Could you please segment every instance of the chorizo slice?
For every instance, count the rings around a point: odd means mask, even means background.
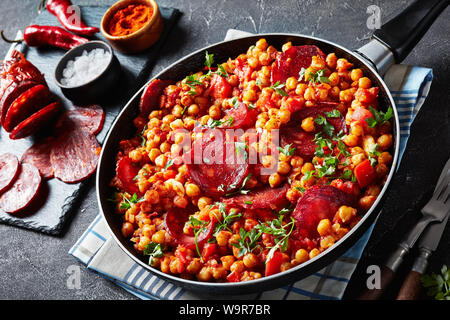
[[[272,69],[271,76],[271,80],[274,85],[278,81],[281,83],[285,83],[288,78],[294,76],[292,77],[299,78],[299,73],[302,68],[308,68],[311,64],[313,56],[321,56],[325,60],[326,56],[317,46],[311,45],[304,45],[302,46],[293,46],[284,52],[278,55],[274,65]]]
[[[95,104],[87,106],[79,107],[66,111],[59,119],[55,126],[55,134],[58,135],[63,132],[69,127],[73,125],[77,126],[91,134],[96,135],[102,130],[105,118],[105,113],[103,109],[100,105]]]
[[[249,171],[249,165],[246,152],[238,147],[234,141],[230,141],[225,133],[225,130],[219,129],[213,130],[215,137],[211,139],[206,138],[200,141],[195,141],[189,153],[187,153],[188,161],[185,161],[191,179],[208,195],[215,197],[222,196],[241,188],[244,180],[248,175]],[[208,136],[208,130],[204,135]]]
[[[294,238],[298,239],[305,238],[314,239],[319,237],[317,230],[318,223],[323,219],[328,219],[332,220],[340,206],[345,205],[353,206],[355,200],[353,196],[338,189],[332,186],[326,185],[315,185],[308,189],[298,201],[295,209],[292,213],[292,216],[295,220],[295,225]]]
[[[0,101],[0,121],[3,125],[8,110],[12,103],[23,93],[29,89],[38,84],[33,81],[25,81],[20,83],[14,82],[6,89]]]
[[[52,120],[56,116],[60,109],[60,102],[54,102],[43,108],[32,115],[17,125],[10,133],[9,137],[14,140],[24,138],[32,134],[44,125]]]
[[[241,128],[243,129],[251,127],[254,125],[257,119],[258,112],[254,109],[250,109],[245,103],[239,102],[237,108],[228,109],[225,113],[226,115],[223,120],[224,124],[222,127],[229,129],[236,129]]]
[[[20,163],[18,159],[14,154],[7,153],[0,156],[0,193],[1,193],[8,189],[15,180],[20,170]]]
[[[12,104],[7,112],[3,126],[7,132],[11,132],[14,127],[37,111],[41,109],[50,103],[53,97],[48,88],[48,87],[42,85],[38,85],[29,89],[20,95]]]
[[[288,184],[283,185],[283,186],[276,188],[267,187],[262,189],[257,190],[253,190],[249,193],[245,195],[238,195],[233,197],[227,198],[223,198],[222,201],[226,206],[233,207],[238,207],[246,209],[279,209],[288,202],[286,198],[286,194],[289,188]]]
[[[96,170],[101,148],[96,139],[93,135],[87,133],[82,130],[69,130],[64,134],[60,135],[54,143],[50,153],[50,159],[51,165],[54,170],[54,176],[65,183],[77,183],[91,176]]]
[[[314,141],[315,135],[311,133],[306,132],[301,129],[300,126],[291,126],[287,127],[283,127],[280,132],[281,140],[281,144],[283,147],[292,143],[292,147],[295,148],[295,153],[303,157],[309,158],[314,156],[316,145]]]
[[[0,198],[0,208],[4,211],[11,214],[17,213],[29,205],[38,193],[41,183],[41,177],[37,168],[30,164],[25,163],[21,165],[21,169],[18,177],[12,185]]]
[[[52,137],[49,137],[39,142],[34,144],[29,148],[25,151],[21,158],[21,163],[28,163],[35,166],[39,171],[41,175],[44,179],[50,179],[54,177],[53,169],[50,160],[50,152],[53,146],[53,142],[56,140]]]
[[[142,94],[139,105],[139,110],[142,115],[146,116],[154,109],[158,106],[159,98],[163,92],[164,88],[173,82],[169,80],[165,80],[155,79],[149,83],[145,88]]]
[[[139,196],[141,194],[137,185],[135,179],[139,172],[139,168],[134,166],[131,160],[128,156],[124,156],[117,162],[116,169],[116,173],[121,190],[122,189],[132,195],[135,193]]]

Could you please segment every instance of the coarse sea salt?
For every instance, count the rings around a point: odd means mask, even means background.
[[[103,49],[99,48],[89,51],[84,50],[81,56],[76,57],[72,60],[68,61],[66,66],[63,71],[62,75],[61,84],[65,86],[74,87],[82,85],[87,83],[95,78],[99,75],[106,69],[111,57],[111,54]]]

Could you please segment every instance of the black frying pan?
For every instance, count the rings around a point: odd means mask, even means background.
[[[122,216],[116,214],[113,204],[107,200],[113,192],[109,184],[115,173],[115,158],[120,140],[131,137],[136,133],[132,120],[137,116],[139,101],[143,87],[134,95],[115,120],[104,143],[98,167],[96,180],[99,205],[112,234],[118,244],[131,258],[144,268],[156,275],[186,289],[219,294],[240,294],[273,289],[297,281],[318,271],[334,261],[354,245],[357,240],[365,233],[380,212],[398,161],[399,147],[399,123],[397,110],[392,97],[381,77],[388,67],[403,60],[424,34],[432,23],[448,4],[449,0],[431,0],[423,1],[417,0],[398,16],[384,25],[374,33],[373,39],[366,45],[354,52],[334,43],[309,36],[290,34],[261,34],[215,44],[197,51],[179,60],[158,74],[154,78],[177,80],[203,68],[205,51],[213,53],[216,61],[225,61],[230,57],[236,57],[263,36],[267,42],[279,49],[286,41],[292,41],[293,45],[309,44],[318,46],[325,53],[335,52],[338,57],[346,58],[365,73],[380,90],[379,95],[380,108],[386,111],[390,105],[395,112],[392,120],[393,136],[393,163],[386,183],[373,206],[350,232],[333,246],[314,258],[289,270],[267,277],[245,282],[233,283],[210,283],[188,280],[166,274],[149,266],[145,258],[135,251],[130,241],[121,235]]]

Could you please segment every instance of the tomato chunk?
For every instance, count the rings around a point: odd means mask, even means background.
[[[265,276],[269,276],[280,272],[281,270],[281,265],[284,261],[282,252],[276,251],[275,251],[271,259],[269,259],[266,263],[265,272]]]
[[[367,186],[373,182],[376,178],[377,177],[375,169],[371,166],[370,160],[366,159],[355,167],[354,172],[356,178],[361,188],[363,188]]]
[[[116,167],[116,171],[117,177],[122,188],[127,192],[131,194],[135,194],[140,195],[140,192],[138,187],[133,179],[137,176],[139,172],[139,168],[133,166],[131,159],[127,156],[125,156],[119,160]]]
[[[221,76],[216,74],[213,74],[211,80],[210,92],[211,96],[217,99],[218,98],[223,98],[221,99],[227,98],[231,96],[232,88],[230,84]]]

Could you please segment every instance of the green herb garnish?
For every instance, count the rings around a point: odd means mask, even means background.
[[[238,254],[239,258],[240,257],[248,253],[251,253],[257,246],[257,241],[261,235],[263,233],[257,230],[257,228],[253,228],[250,232],[246,232],[242,227],[239,232],[240,238],[237,243],[232,243],[233,246],[239,249]]]
[[[390,106],[386,112],[386,113],[377,110],[370,106],[369,105],[369,110],[370,110],[373,116],[373,118],[366,118],[366,123],[370,126],[368,127],[373,128],[378,124],[383,124],[391,119],[393,115],[393,110]]]
[[[269,88],[273,89],[276,93],[282,96],[288,96],[288,94],[283,90],[282,90],[285,86],[285,84],[281,84],[280,81],[278,81],[273,85],[269,87]]]
[[[274,252],[279,249],[282,252],[286,251],[288,245],[288,241],[289,237],[293,230],[295,225],[295,221],[293,217],[290,217],[291,221],[283,226],[283,220],[284,216],[280,215],[278,218],[273,220],[269,223],[263,223],[256,226],[255,229],[260,230],[260,232],[272,235],[274,238],[275,245],[271,248],[267,256],[266,261],[270,260],[273,256]]]
[[[143,201],[144,199],[143,197],[139,198],[138,198],[136,193],[135,193],[128,199],[125,195],[124,193],[123,197],[122,202],[119,208],[122,210],[125,209],[129,209],[136,204]]]
[[[143,252],[144,255],[150,256],[148,264],[151,266],[155,265],[154,264],[154,258],[159,258],[164,256],[164,253],[165,247],[160,244],[155,243],[151,242],[145,248]]]
[[[430,275],[423,275],[421,278],[421,282],[424,287],[428,288],[427,295],[432,297],[436,300],[450,300],[450,269],[444,264],[441,269],[441,274],[437,274],[433,273]]]
[[[279,147],[278,148],[279,151],[287,156],[292,156],[295,152],[295,148],[291,148],[292,144],[287,144],[289,145],[285,145],[283,148]]]

